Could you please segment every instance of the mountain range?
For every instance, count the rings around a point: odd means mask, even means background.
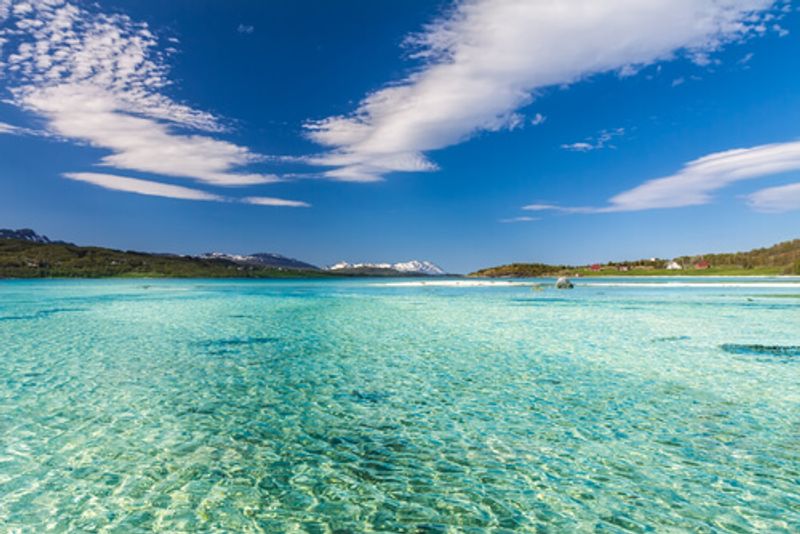
[[[220,252],[212,252],[201,255],[200,258],[207,259],[220,259],[230,261],[239,264],[252,265],[282,269],[319,270],[319,267],[302,261],[274,253],[257,253],[246,255],[229,254]]]
[[[31,242],[34,243],[51,243],[52,241],[45,236],[40,235],[31,229],[20,229],[16,230],[8,229],[0,229],[0,239],[13,239]]]
[[[321,271],[325,271],[336,274],[374,276],[440,276],[446,274],[441,268],[429,261],[410,260],[405,262],[391,263],[351,263],[345,261],[323,268],[296,259],[273,253],[255,253],[247,255],[241,255],[216,252],[202,254],[199,258],[225,260],[242,265],[249,265],[279,269]]]
[[[326,270],[331,271],[381,270],[389,270],[401,273],[434,276],[441,276],[446,274],[445,271],[435,264],[428,261],[410,260],[410,261],[394,263],[351,263],[344,261],[327,267]]]
[[[53,240],[30,229],[13,230],[0,228],[0,278],[73,277],[114,277],[118,276],[141,277],[237,277],[258,278],[293,277],[423,276],[445,274],[440,268],[430,262],[414,260],[395,264],[350,264],[345,262],[324,270],[312,264],[273,253],[257,253],[246,255],[213,252],[195,256],[124,251],[100,247],[86,247]]]
[[[440,276],[445,272],[432,262],[414,260],[396,263],[357,263],[341,262],[325,268],[274,253],[260,253],[241,255],[216,252],[195,256],[148,253],[78,245],[61,241],[54,241],[29,229],[12,230],[0,228],[0,278],[93,277],[283,278],[288,277],[313,278],[383,276]],[[800,238],[764,248],[755,249],[745,252],[684,256],[668,260],[655,258],[578,266],[518,263],[478,270],[470,275],[480,277],[517,277],[568,276],[639,275],[800,275]]]

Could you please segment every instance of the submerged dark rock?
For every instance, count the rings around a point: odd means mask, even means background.
[[[800,357],[800,346],[786,345],[772,345],[750,344],[723,344],[720,348],[724,351],[732,354],[743,355],[761,356],[790,357]]]

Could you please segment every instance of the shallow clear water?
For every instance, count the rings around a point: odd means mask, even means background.
[[[662,280],[582,282],[573,291],[533,290],[530,283],[456,287],[389,283],[380,280],[324,281],[0,281],[0,531],[164,531],[327,532],[594,531],[797,532],[800,528],[800,354],[800,285],[796,282],[707,284],[701,287],[666,286]]]

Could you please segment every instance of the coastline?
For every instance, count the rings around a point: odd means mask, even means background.
[[[504,282],[517,282],[531,280],[556,280],[563,275],[578,283],[583,280],[618,279],[630,280],[653,279],[683,280],[692,279],[700,280],[712,278],[754,280],[796,280],[800,283],[800,275],[776,274],[772,275],[756,274],[751,275],[707,274],[666,275],[658,274],[647,274],[623,275],[601,274],[573,276],[558,274],[551,274],[540,276],[480,276],[466,275],[426,276],[419,275],[415,276],[362,275],[352,274],[313,274],[285,272],[276,276],[186,276],[132,275],[92,276],[41,276],[19,277],[0,277],[0,281],[45,280],[67,281],[72,280],[200,280],[261,281],[281,280],[292,281],[303,280],[326,281],[357,280],[405,280],[408,284],[421,285],[442,285],[446,283],[460,283],[464,285],[478,285],[481,281],[489,285],[500,285]],[[521,283],[527,285],[526,281]]]
[[[735,276],[715,277],[694,277],[690,279],[683,277],[636,277],[597,277],[593,279],[571,279],[576,287],[605,287],[699,288],[752,288],[793,289],[800,288],[800,276],[760,277]],[[554,288],[553,277],[540,277],[542,278],[470,279],[399,281],[388,281],[372,285],[384,287],[446,287],[457,288],[480,287],[531,287],[537,289]]]

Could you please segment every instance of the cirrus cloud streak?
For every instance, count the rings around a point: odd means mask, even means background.
[[[636,211],[659,208],[673,208],[706,204],[711,201],[713,193],[736,182],[788,172],[800,170],[800,140],[795,142],[768,144],[749,148],[729,150],[711,154],[688,163],[677,174],[648,181],[637,187],[619,194],[611,198],[607,207],[597,209],[603,212]]]
[[[134,178],[102,173],[82,172],[72,172],[62,174],[66,179],[88,183],[105,189],[142,195],[188,200],[241,203],[255,205],[281,207],[311,207],[307,202],[270,197],[246,197],[240,199],[222,196],[197,189]]]
[[[523,211],[550,211],[566,213],[600,213],[627,212],[703,205],[712,202],[716,192],[736,183],[800,170],[800,140],[790,142],[766,144],[753,147],[728,150],[710,154],[687,163],[676,174],[650,180],[610,198],[606,207],[572,207],[541,203],[522,206]],[[795,184],[764,189],[747,196],[749,206],[760,211],[784,211],[800,207],[799,186]]]
[[[63,173],[64,177],[71,180],[85,182],[106,189],[143,195],[190,200],[217,201],[226,201],[223,197],[196,189],[133,178],[100,173],[79,172]]]
[[[758,211],[769,212],[773,213],[800,210],[800,183],[795,183],[787,185],[768,188],[758,191],[748,196],[748,204],[754,209]]]
[[[311,206],[309,203],[301,201],[292,200],[270,197],[246,197],[240,200],[241,202],[254,205],[281,207],[297,207],[306,208]]]

